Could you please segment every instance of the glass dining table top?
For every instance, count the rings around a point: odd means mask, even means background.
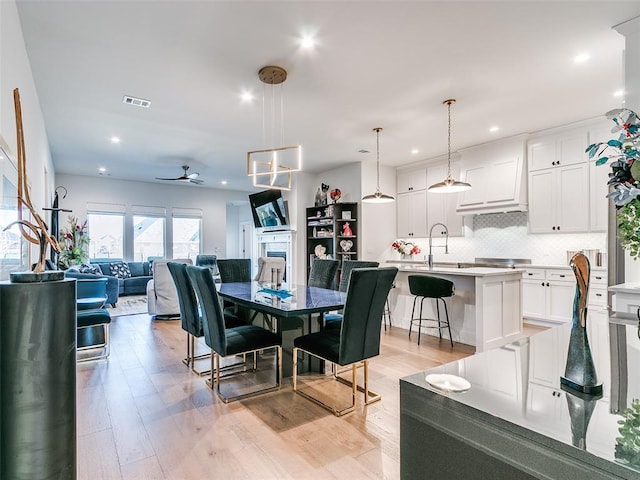
[[[277,316],[286,317],[304,315],[341,309],[344,305],[346,298],[346,294],[339,291],[301,285],[293,285],[283,284],[277,289],[268,283],[252,282],[226,283],[216,284],[220,297],[240,305],[269,313]]]

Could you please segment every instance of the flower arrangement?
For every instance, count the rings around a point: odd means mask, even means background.
[[[59,267],[65,269],[71,266],[86,263],[89,257],[87,250],[90,240],[87,231],[87,220],[80,224],[76,217],[70,216],[68,218],[69,229],[62,228],[59,235],[60,251],[58,258],[58,263]]]
[[[420,248],[415,244],[411,242],[407,242],[403,240],[396,240],[391,245],[393,249],[403,255],[412,255],[421,253]]]
[[[606,164],[611,160],[608,184],[613,186],[614,190],[606,196],[613,200],[617,210],[616,216],[618,223],[618,234],[621,245],[635,259],[640,257],[640,121],[636,113],[628,109],[621,108],[610,111],[605,115],[615,123],[611,133],[619,133],[618,137],[605,142],[595,143],[588,146],[586,150],[590,159],[597,157],[596,165]]]

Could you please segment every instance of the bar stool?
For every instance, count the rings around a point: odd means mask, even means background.
[[[413,304],[409,334],[409,339],[411,335],[411,329],[414,323],[418,322],[418,346],[420,343],[420,335],[423,321],[437,323],[434,325],[425,325],[424,328],[438,328],[440,338],[442,338],[442,329],[448,329],[452,348],[453,344],[447,306],[445,298],[451,297],[455,294],[454,283],[448,280],[424,275],[408,275],[408,281],[411,294],[415,296]],[[435,299],[436,306],[437,318],[422,318],[423,303],[426,298]],[[445,318],[441,320],[439,304],[440,300],[444,304]],[[414,317],[417,302],[420,298],[419,318]]]

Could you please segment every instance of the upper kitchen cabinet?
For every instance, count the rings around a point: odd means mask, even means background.
[[[528,141],[528,158],[529,172],[550,168],[558,167],[585,162],[586,158],[585,150],[589,143],[587,130],[583,128],[569,131],[563,133],[548,135]]]
[[[611,170],[609,164],[597,165],[596,166],[595,159],[589,162],[590,184],[590,212],[589,225],[591,231],[607,231],[608,225],[608,211],[609,199],[606,197],[609,192],[609,188],[608,184],[609,178],[608,174]],[[609,121],[606,126],[595,127],[589,130],[589,143],[605,142],[615,137],[611,132],[611,126]]]
[[[471,190],[460,193],[458,199],[457,212],[464,215],[469,214],[494,213],[513,211],[527,211],[527,201],[526,180],[524,163],[526,150],[524,136],[519,136],[462,150],[461,180],[472,184]]]
[[[402,238],[412,237],[417,238],[425,238],[428,236],[427,227],[427,207],[426,190],[422,190],[398,194],[396,199],[397,209],[397,237]]]
[[[601,172],[591,171],[585,150],[589,143],[589,131],[587,127],[580,128],[532,138],[528,143],[529,187],[529,233],[578,233],[593,230],[606,230],[606,202],[596,210],[595,206],[599,203],[591,198],[595,195],[590,189],[590,185],[594,185],[598,181],[591,178]]]
[[[463,236],[463,217],[456,213],[456,209],[459,193],[434,193],[427,191],[427,224],[428,228],[437,223],[442,223],[446,225],[450,236]],[[447,162],[429,165],[426,172],[427,185],[431,185],[440,182],[446,178],[448,169]],[[460,161],[452,161],[451,166],[451,172],[453,177],[458,179],[460,172]]]
[[[397,175],[397,194],[421,190],[425,190],[427,186],[426,173],[426,169],[423,167],[418,169],[402,170],[398,170]]]

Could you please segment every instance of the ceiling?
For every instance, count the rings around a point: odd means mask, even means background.
[[[352,162],[375,162],[375,127],[383,127],[380,138],[380,162],[393,167],[444,154],[447,149],[447,113],[442,101],[452,97],[458,100],[452,108],[452,150],[500,138],[596,117],[620,105],[621,99],[612,95],[623,87],[622,62],[624,39],[610,27],[640,15],[640,1],[530,1],[412,2],[393,1],[285,2],[257,1],[95,1],[17,0],[18,11],[57,173],[97,176],[101,166],[109,177],[153,182],[155,177],[179,177],[183,163],[199,173],[205,187],[251,190],[246,172],[246,151],[274,146],[267,141],[273,118],[262,103],[272,101],[272,90],[258,79],[258,70],[265,65],[279,65],[289,72],[283,87],[284,129],[273,128],[286,144],[303,144],[305,171],[320,172]],[[148,110],[122,103],[124,94],[152,101]],[[298,44],[304,34],[313,35],[317,43],[311,50]],[[240,94],[252,90],[257,100],[243,103]],[[588,62],[574,63],[574,57],[583,52],[591,54]],[[122,142],[113,145],[111,136],[118,136]],[[496,124],[499,132],[488,132]]]

